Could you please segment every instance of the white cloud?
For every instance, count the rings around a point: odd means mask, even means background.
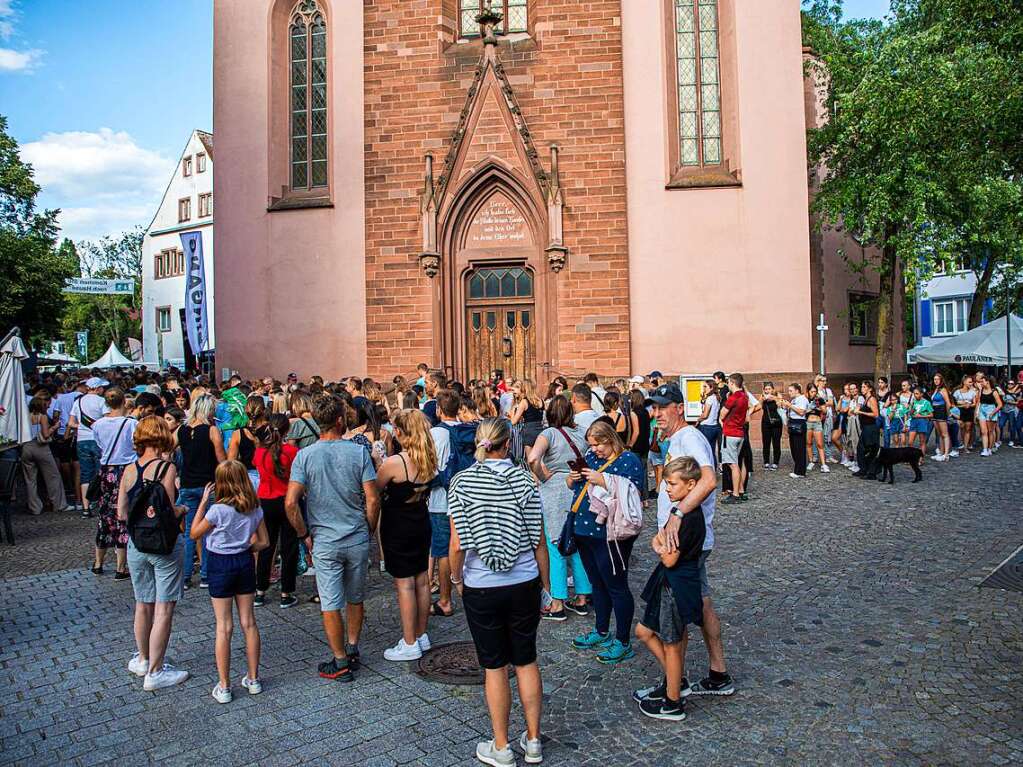
[[[17,50],[5,47],[0,49],[0,72],[30,72],[38,62],[45,52],[38,49]],[[9,40],[14,34],[15,20],[18,14],[14,6],[14,0],[0,0],[0,39]]]
[[[23,51],[19,51],[6,48],[0,48],[0,72],[24,72],[31,71],[32,69],[42,56],[43,52],[35,49]]]
[[[97,132],[76,131],[45,134],[40,140],[23,144],[20,157],[34,167],[36,181],[44,190],[41,203],[49,207],[60,207],[63,235],[76,239],[94,239],[107,235],[115,235],[136,225],[147,225],[156,209],[176,162],[137,144],[130,134],[102,128]]]

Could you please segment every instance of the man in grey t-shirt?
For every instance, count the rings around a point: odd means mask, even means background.
[[[333,654],[333,659],[319,665],[320,677],[351,682],[353,667],[358,661],[358,642],[364,618],[363,604],[369,559],[369,535],[376,528],[380,511],[380,499],[375,483],[376,475],[369,451],[359,444],[341,439],[345,429],[347,404],[329,393],[315,397],[311,412],[320,430],[319,441],[299,451],[293,462],[285,505],[289,521],[312,554],[325,632]],[[303,518],[299,502],[304,495],[306,499],[308,526]],[[346,638],[341,609],[344,604],[348,621]]]

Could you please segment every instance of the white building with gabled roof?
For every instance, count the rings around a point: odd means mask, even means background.
[[[195,129],[188,140],[158,208],[145,234],[142,249],[143,352],[145,362],[152,365],[184,367],[186,340],[181,316],[185,305],[185,259],[180,235],[189,232],[201,232],[204,256],[204,267],[207,291],[210,348],[215,348],[213,261],[213,134]]]

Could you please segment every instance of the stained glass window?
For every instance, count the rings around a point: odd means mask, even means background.
[[[513,32],[525,32],[527,28],[527,0],[492,0],[492,8],[501,13],[503,17],[502,21],[498,26],[498,31],[506,33]],[[481,10],[481,2],[485,7],[487,0],[459,0],[459,29],[462,37],[478,37],[480,32],[476,17]]]
[[[291,136],[291,185],[293,189],[302,190],[326,187],[328,183],[327,160],[327,32],[324,17],[316,0],[299,0],[292,14],[290,30]]]
[[[533,277],[531,271],[518,267],[506,268],[482,269],[472,273],[468,280],[469,299],[498,298],[528,298],[533,296]]]
[[[719,29],[717,0],[675,0],[676,53],[679,121],[679,155],[682,166],[720,165],[722,160],[719,47],[718,33]]]

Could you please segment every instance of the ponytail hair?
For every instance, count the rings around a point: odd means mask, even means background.
[[[475,457],[477,461],[481,462],[485,460],[488,453],[500,450],[506,446],[511,440],[511,428],[508,420],[501,418],[486,418],[478,427],[476,437],[476,446]]]
[[[281,460],[282,447],[290,427],[290,421],[285,414],[275,413],[270,415],[265,426],[261,428],[258,437],[270,454],[272,459],[274,475],[281,480],[288,480],[288,472]]]

